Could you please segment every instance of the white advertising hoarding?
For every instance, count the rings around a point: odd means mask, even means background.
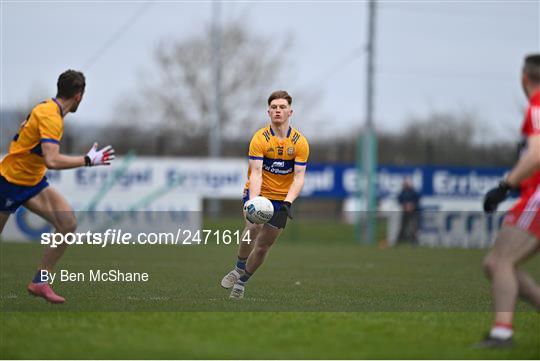
[[[47,173],[49,183],[63,194],[75,210],[78,218],[82,218],[79,223],[79,229],[91,227],[89,223],[97,217],[87,216],[93,212],[107,212],[111,214],[122,214],[116,225],[133,227],[142,225],[136,216],[126,216],[127,212],[134,214],[143,212],[147,213],[154,212],[156,216],[147,218],[155,223],[157,218],[161,218],[160,229],[167,229],[177,226],[194,229],[200,228],[202,220],[202,199],[206,197],[241,199],[243,187],[247,176],[247,161],[243,159],[176,158],[134,157],[127,156],[116,160],[111,167],[88,167],[59,171],[51,171]],[[21,207],[9,220],[2,235],[3,239],[11,241],[36,241],[41,233],[51,231],[50,226],[44,221]],[[162,222],[165,217],[169,219],[168,223]]]

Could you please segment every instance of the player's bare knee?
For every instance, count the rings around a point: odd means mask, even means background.
[[[254,251],[260,256],[263,256],[267,254],[271,247],[271,244],[259,244],[255,247]]]
[[[77,222],[76,218],[74,214],[63,214],[62,216],[58,218],[55,225],[56,231],[63,234],[76,232],[77,226]]]
[[[248,230],[253,233],[257,233],[261,230],[262,226],[261,224],[253,224],[249,222],[246,222],[245,229]]]
[[[257,253],[261,253],[263,254],[267,253],[270,248],[270,246],[265,244],[261,245],[257,245],[256,248],[255,247]]]
[[[513,268],[514,264],[509,260],[495,254],[491,253],[486,256],[484,260],[483,265],[484,270],[487,276],[491,278],[495,273]]]
[[[496,269],[497,263],[496,257],[495,257],[490,254],[489,254],[484,258],[483,263],[483,268],[484,272],[488,278],[491,278]]]

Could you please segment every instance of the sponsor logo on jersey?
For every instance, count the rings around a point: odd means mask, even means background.
[[[270,172],[270,173],[284,175],[294,172],[294,160],[271,159],[266,159],[263,163],[263,170]]]

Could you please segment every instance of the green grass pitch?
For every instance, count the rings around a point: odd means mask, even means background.
[[[328,359],[387,358],[540,359],[540,315],[527,305],[519,302],[515,323],[516,347],[509,350],[478,350],[471,346],[481,338],[491,322],[489,285],[482,275],[481,262],[485,250],[435,249],[401,247],[387,250],[353,244],[353,228],[320,222],[312,224],[306,223],[290,227],[272,250],[266,263],[248,283],[245,300],[233,301],[228,299],[229,292],[219,286],[220,279],[232,266],[235,256],[235,246],[164,246],[108,247],[75,246],[69,249],[57,268],[85,272],[90,268],[115,269],[150,273],[150,281],[146,283],[58,283],[54,289],[69,300],[65,305],[55,306],[26,295],[25,288],[43,248],[36,244],[1,243],[0,248],[0,291],[2,312],[0,316],[0,358],[141,359],[147,358],[230,359]],[[525,268],[540,280],[540,259],[534,259]],[[234,223],[208,223],[207,228],[238,226]]]

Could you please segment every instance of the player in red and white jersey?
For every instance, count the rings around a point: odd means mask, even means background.
[[[495,315],[493,325],[489,334],[478,346],[485,347],[507,347],[512,345],[512,325],[515,307],[518,295],[540,310],[540,286],[524,271],[518,267],[521,263],[535,254],[540,250],[540,53],[526,56],[522,74],[522,85],[529,102],[522,128],[525,146],[520,153],[520,159],[507,176],[499,185],[488,192],[484,199],[484,210],[488,213],[494,212],[499,204],[506,199],[512,189],[520,189],[520,197],[517,202],[507,214],[493,247],[484,260],[484,269],[491,281]]]

